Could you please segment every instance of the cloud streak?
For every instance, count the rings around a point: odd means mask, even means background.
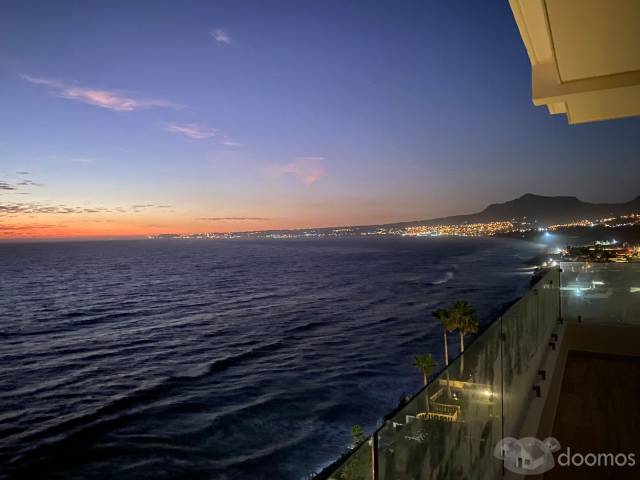
[[[44,86],[53,92],[58,97],[115,111],[122,112],[129,112],[143,109],[154,108],[180,108],[181,106],[168,101],[160,99],[138,98],[128,95],[121,91],[92,88],[72,85],[68,85],[63,82],[21,74],[21,78],[32,84]]]
[[[74,207],[63,205],[47,205],[40,203],[6,203],[4,204],[0,204],[0,216],[32,215],[33,214],[69,214],[92,213],[110,212],[112,210],[102,207],[97,207],[93,208],[89,207]]]
[[[229,34],[225,30],[220,28],[210,30],[211,35],[219,46],[229,46],[232,44],[232,40]]]
[[[45,184],[34,182],[33,180],[27,179],[25,179],[17,183],[18,186],[42,186]]]
[[[266,221],[271,220],[271,218],[263,217],[258,217],[236,216],[230,217],[201,217],[196,220],[203,220],[216,222],[221,221]]]
[[[171,133],[181,134],[193,139],[200,140],[216,137],[219,131],[217,129],[197,124],[168,124],[165,130]]]
[[[44,184],[36,182],[30,179],[24,178],[14,183],[10,183],[4,180],[0,180],[0,190],[8,191],[12,191],[19,190],[19,187],[32,186],[40,187],[44,185]],[[20,175],[24,175],[29,172],[19,172]]]
[[[283,165],[276,165],[271,168],[271,173],[277,176],[293,175],[299,178],[305,186],[310,187],[327,174],[323,163],[324,157],[303,157],[297,159],[293,162]]]
[[[57,225],[37,224],[21,225],[0,223],[0,237],[28,236],[33,235],[34,231],[38,231],[51,229],[57,227]]]
[[[173,207],[170,205],[166,205],[146,204],[140,204],[136,205],[132,205],[131,208],[134,213],[138,213],[141,211],[149,209],[167,209]]]
[[[110,208],[97,206],[98,207],[80,206],[56,205],[50,205],[38,202],[27,203],[25,202],[15,202],[11,203],[0,203],[0,217],[27,215],[48,214],[77,214],[114,213],[138,213],[144,210],[151,209],[170,208],[170,205],[159,205],[153,204],[133,205],[129,208],[121,207]]]

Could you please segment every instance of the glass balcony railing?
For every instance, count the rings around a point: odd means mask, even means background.
[[[564,262],[560,265],[562,269],[561,281],[562,316],[568,320],[589,323],[613,323],[640,324],[640,263],[600,263]]]
[[[502,379],[500,335],[501,331],[499,322],[494,322],[472,345],[407,405],[386,422],[378,432],[378,478],[382,480],[393,480],[409,478],[468,478],[471,471],[475,471],[484,479],[501,470],[501,464],[492,458],[492,449],[501,437],[502,404],[501,399]]]
[[[344,463],[331,475],[330,479],[341,480],[373,480],[374,476],[373,465],[374,452],[373,437],[370,437],[357,447]]]
[[[550,337],[560,315],[560,269],[549,270],[531,289],[528,293],[485,329],[466,350],[405,405],[393,414],[370,438],[366,440],[332,472],[324,472],[318,478],[341,480],[374,480],[496,478],[503,475],[503,463],[494,457],[493,452],[500,439],[509,436],[516,436],[526,413],[528,404],[535,396],[533,386],[549,346]]]

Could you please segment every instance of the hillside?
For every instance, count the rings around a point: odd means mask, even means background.
[[[415,225],[446,224],[473,223],[508,220],[520,220],[525,219],[530,222],[544,225],[566,223],[582,219],[591,219],[622,215],[640,212],[640,196],[628,202],[620,203],[594,203],[584,202],[575,197],[567,196],[543,196],[528,193],[516,199],[501,203],[491,204],[480,212],[466,215],[461,215],[407,223]]]

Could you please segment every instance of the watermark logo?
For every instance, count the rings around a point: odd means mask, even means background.
[[[525,475],[534,475],[543,473],[552,469],[556,464],[552,453],[560,450],[560,444],[556,438],[549,437],[543,441],[533,437],[526,437],[521,439],[517,439],[512,437],[505,437],[498,442],[494,449],[494,456],[499,459],[503,460],[505,468],[514,473]]]
[[[577,467],[626,467],[634,467],[636,463],[635,453],[578,453],[572,452],[569,446],[554,459],[553,453],[558,452],[561,446],[558,440],[553,437],[549,437],[543,440],[532,437],[518,439],[511,437],[505,437],[498,442],[494,449],[494,456],[503,461],[506,469],[514,473],[525,475],[537,475],[551,470],[556,464],[562,467],[572,466]]]

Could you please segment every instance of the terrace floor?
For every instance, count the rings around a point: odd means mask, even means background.
[[[570,351],[567,359],[553,431],[553,436],[560,441],[561,450],[555,454],[556,467],[544,475],[545,480],[582,479],[640,479],[640,357],[617,356]],[[635,467],[590,467],[558,466],[558,454],[565,452],[568,446],[572,453],[597,453],[601,452],[622,453],[635,453]]]

